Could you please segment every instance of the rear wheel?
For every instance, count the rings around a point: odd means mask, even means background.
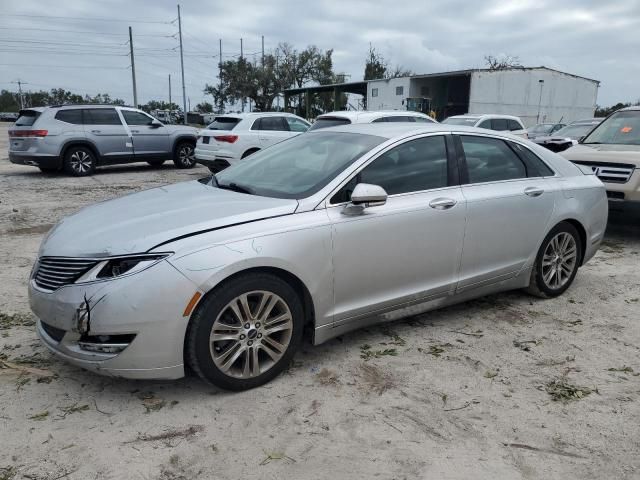
[[[527,291],[534,295],[545,298],[549,298],[558,296],[568,289],[573,282],[579,267],[583,246],[578,232],[574,226],[566,222],[562,222],[552,229],[545,238],[539,250],[531,275],[530,284]]]
[[[165,161],[163,160],[155,160],[151,161],[147,161],[148,164],[153,167],[159,167],[164,164]]]
[[[230,390],[244,390],[256,387],[271,380],[287,367],[302,339],[303,325],[303,309],[299,297],[290,285],[278,277],[267,274],[240,275],[222,285],[207,296],[192,317],[187,333],[185,344],[188,363],[203,379],[219,387]]]
[[[186,169],[191,168],[195,166],[194,144],[191,142],[182,141],[175,148],[173,161],[176,167],[182,169]]]
[[[82,146],[73,146],[65,153],[64,164],[64,170],[69,174],[75,176],[87,176],[93,174],[96,162],[94,153],[89,148]]]

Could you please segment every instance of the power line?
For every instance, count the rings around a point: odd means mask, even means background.
[[[80,17],[58,16],[42,15],[20,14],[4,14],[3,17],[13,17],[36,18],[42,18],[64,20],[98,21],[111,22],[137,23],[148,24],[173,24],[176,20],[168,21],[161,21],[139,20],[131,20],[120,18],[94,17]]]
[[[119,36],[126,37],[127,34],[111,32],[93,31],[62,30],[60,29],[50,29],[30,27],[29,28],[11,27],[6,27],[0,26],[0,30],[13,30],[22,31],[26,30],[33,31],[38,31],[57,32],[67,34],[83,34],[102,35]],[[169,35],[153,34],[135,34],[134,37],[148,37],[169,38],[173,38],[174,34]]]
[[[1,63],[0,66],[17,66],[21,67],[44,68],[80,68],[103,69],[115,69],[120,70],[127,69],[130,67],[117,67],[113,66],[93,65],[52,65],[36,64],[38,65],[30,64]]]

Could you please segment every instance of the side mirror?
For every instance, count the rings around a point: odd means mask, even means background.
[[[154,128],[157,128],[163,126],[163,124],[159,121],[155,119],[151,122],[150,126]]]
[[[355,187],[351,195],[351,202],[347,204],[343,210],[343,213],[349,215],[361,214],[365,208],[384,205],[387,200],[387,193],[381,186],[363,183],[359,183]]]

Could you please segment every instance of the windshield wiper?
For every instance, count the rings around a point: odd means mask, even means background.
[[[222,184],[218,183],[217,178],[216,181],[217,187],[221,189],[225,189],[247,194],[254,195],[254,191],[251,188],[232,182],[228,184]],[[214,177],[215,179],[215,174]]]

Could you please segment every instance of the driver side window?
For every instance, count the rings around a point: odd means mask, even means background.
[[[444,135],[420,138],[406,142],[382,154],[357,174],[337,193],[331,199],[332,204],[350,201],[352,191],[358,183],[364,183],[378,185],[385,189],[388,195],[394,195],[445,187],[448,185],[447,153]]]

